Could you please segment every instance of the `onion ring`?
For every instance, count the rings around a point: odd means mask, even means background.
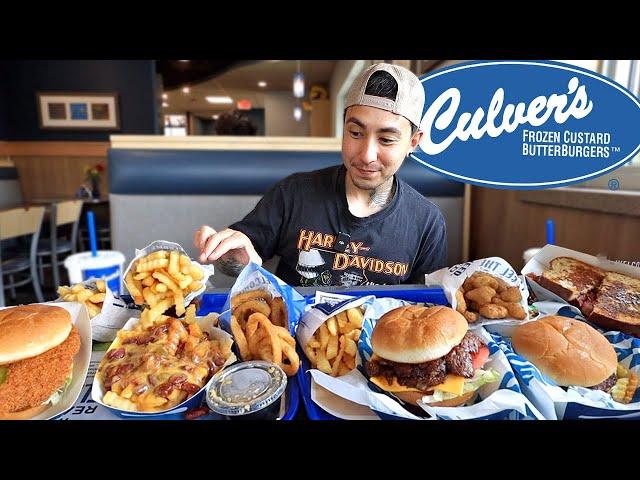
[[[239,324],[246,330],[247,320],[251,314],[258,312],[268,318],[271,312],[270,306],[262,299],[253,299],[245,302],[239,305],[233,310],[233,314],[237,317]]]
[[[272,300],[272,296],[270,292],[266,290],[253,290],[233,296],[231,300],[231,305],[232,309],[234,309],[241,304],[250,300],[261,299],[271,306]]]
[[[295,347],[295,340],[287,329],[278,326],[274,326],[274,328],[278,336],[283,342],[288,344],[293,347]]]
[[[247,336],[249,349],[253,357],[254,358],[258,359],[262,358],[260,352],[260,347],[264,348],[263,343],[266,342],[268,348],[271,342],[267,331],[263,328],[258,328],[256,325],[256,328],[252,328],[251,335]]]
[[[251,360],[252,358],[245,334],[239,324],[235,316],[233,314],[231,317],[231,330],[239,350],[240,356],[243,361]]]
[[[261,359],[270,361],[279,364],[282,362],[282,350],[281,343],[276,332],[267,316],[260,313],[252,313],[249,317],[247,322],[246,335],[249,339],[249,343],[251,346],[252,337],[256,335],[258,327],[265,329],[269,339],[270,347],[269,347],[272,358],[263,358],[266,356],[264,351],[259,351]]]
[[[271,306],[271,320],[274,325],[282,327],[288,327],[288,315],[286,305],[282,297],[277,297],[273,299]]]
[[[295,375],[299,368],[300,364],[300,360],[295,348],[290,345],[286,343],[283,343],[282,348],[283,361],[279,364],[280,366],[286,374],[286,375],[290,377]],[[285,360],[288,360],[289,364],[285,363]]]

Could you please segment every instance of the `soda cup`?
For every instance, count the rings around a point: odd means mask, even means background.
[[[107,250],[97,250],[97,256],[92,256],[92,252],[84,252],[71,255],[65,259],[64,264],[68,272],[70,284],[73,284],[82,282],[91,278],[101,279],[105,280],[110,290],[116,295],[120,295],[121,290],[123,266],[126,259],[124,255],[119,251]]]

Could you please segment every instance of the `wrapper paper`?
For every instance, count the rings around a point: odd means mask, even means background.
[[[231,320],[231,313],[230,306],[232,297],[239,294],[255,290],[268,290],[274,298],[278,297],[282,297],[286,305],[288,316],[288,327],[290,332],[293,336],[301,315],[306,303],[304,297],[293,288],[274,275],[251,261],[242,271],[231,289],[220,316],[220,325],[227,332],[231,332],[230,322]]]
[[[181,254],[188,255],[184,249],[177,243],[161,240],[156,240],[141,250],[135,249],[135,257],[129,264],[123,274],[123,283],[128,292],[128,287],[124,280],[135,262],[136,262],[141,258],[149,254],[159,250],[173,250],[177,251]],[[184,297],[184,306],[187,307],[191,302],[195,298],[204,292],[206,288],[206,284],[209,278],[214,275],[214,267],[211,265],[203,265],[191,259],[191,264],[196,266],[202,270],[203,274],[203,278],[199,280],[202,284],[202,286],[199,290],[191,292]]]
[[[77,328],[81,341],[80,349],[73,359],[73,366],[71,382],[65,391],[60,401],[44,411],[33,417],[32,420],[45,420],[54,418],[70,409],[74,404],[81,393],[88,370],[91,358],[92,342],[92,338],[91,325],[87,309],[81,304],[77,302],[56,302],[55,306],[63,308],[68,311],[74,324]],[[5,307],[0,309],[2,310],[13,307]],[[48,306],[53,302],[43,304]]]
[[[545,376],[530,362],[515,352],[511,343],[511,339],[514,327],[509,325],[494,325],[487,328],[494,341],[506,356],[512,367],[524,393],[547,419],[636,418],[640,418],[640,389],[637,389],[630,404],[624,404],[614,401],[608,393],[581,387],[569,387],[565,389],[558,386],[549,378]],[[618,357],[618,363],[640,376],[640,340],[619,332],[606,332],[594,326],[613,346]],[[585,321],[577,308],[562,303],[545,301],[533,303],[540,313],[539,318],[549,315],[560,315]]]
[[[519,324],[528,320],[528,306],[527,302],[529,295],[526,283],[522,280],[508,262],[499,257],[490,257],[460,264],[439,270],[425,276],[425,282],[427,286],[441,286],[449,302],[453,309],[457,309],[456,292],[462,285],[466,279],[476,272],[484,272],[500,278],[512,287],[518,287],[521,294],[520,304],[527,315],[523,321],[507,317],[503,319],[487,319],[478,314],[478,320],[469,326],[480,326],[496,324]]]
[[[99,342],[110,342],[114,340],[118,331],[125,325],[129,318],[139,318],[141,313],[139,309],[128,308],[127,304],[121,299],[113,294],[106,281],[105,284],[105,299],[100,313],[91,319],[92,339]],[[99,293],[95,283],[99,280],[95,278],[91,278],[80,283],[98,293]],[[53,302],[64,302],[64,300],[60,297]]]
[[[402,402],[383,392],[375,385],[369,382],[364,373],[364,362],[373,354],[370,341],[373,328],[380,317],[392,309],[410,303],[390,298],[375,298],[366,303],[363,328],[358,347],[358,368],[343,376],[334,378],[315,369],[309,370],[313,379],[312,388],[312,398],[321,407],[337,417],[347,419],[368,418],[364,411],[344,402],[334,400],[333,396],[318,394],[318,386],[345,400],[370,409],[371,413],[383,418],[403,418],[416,420],[426,418],[414,414],[404,408]],[[424,404],[420,405],[432,419],[526,419],[543,418],[534,406],[522,394],[508,361],[486,330],[479,326],[471,330],[486,343],[490,351],[490,356],[484,368],[494,368],[500,375],[499,381],[480,387],[475,404],[463,407],[430,407]]]
[[[135,412],[118,409],[112,406],[104,404],[102,400],[106,392],[104,387],[96,376],[93,381],[91,393],[92,399],[102,406],[112,411],[123,418],[140,417],[146,417],[151,418],[155,417],[162,418],[163,415],[172,415],[184,412],[189,408],[200,405],[201,400],[205,390],[211,379],[196,393],[179,404],[169,409],[155,412]],[[226,332],[214,326],[217,322],[218,318],[217,314],[213,313],[203,317],[196,317],[196,321],[199,325],[203,332],[209,332],[210,338],[220,340],[221,344],[225,344],[233,343],[233,337]],[[135,328],[141,319],[138,318],[130,318],[124,326],[122,330],[131,330]],[[236,357],[232,352],[219,371],[236,361]],[[113,349],[112,345],[109,350]]]

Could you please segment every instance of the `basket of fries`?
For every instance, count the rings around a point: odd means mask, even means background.
[[[120,331],[100,362],[92,386],[91,394],[93,400],[124,418],[157,416],[163,418],[201,405],[205,389],[214,374],[236,361],[232,348],[233,339],[230,335],[217,327],[217,313],[201,317],[195,317],[195,305],[189,305],[182,319],[161,315],[151,323],[143,323],[142,319],[131,318]]]
[[[175,306],[175,314],[178,318],[184,315],[186,307],[199,295],[204,292],[208,278],[214,273],[213,266],[200,264],[190,259],[182,247],[176,243],[165,241],[155,241],[141,250],[136,250],[136,256],[125,271],[124,280],[127,289],[136,305],[143,307],[141,322],[148,326],[171,308]]]
[[[96,279],[92,278],[83,282],[68,286],[60,286],[58,290],[59,298],[54,302],[79,302],[87,309],[91,323],[92,336],[95,341],[104,342],[113,341],[118,330],[122,328],[129,318],[140,316],[140,310],[128,308],[125,302],[115,295],[111,290],[108,283],[103,279]]]

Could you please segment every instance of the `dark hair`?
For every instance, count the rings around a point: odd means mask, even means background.
[[[373,73],[370,77],[366,85],[365,94],[391,99],[391,100],[395,101],[397,96],[398,86],[394,77],[388,72],[379,70]]]
[[[391,100],[395,101],[398,93],[398,84],[394,77],[390,73],[380,70],[375,72],[370,76],[365,89],[365,94],[375,96],[391,99]],[[418,129],[419,128],[409,121],[411,128],[411,137],[415,134]]]
[[[256,135],[257,131],[257,127],[249,117],[236,110],[221,113],[215,123],[215,131],[217,135]]]

